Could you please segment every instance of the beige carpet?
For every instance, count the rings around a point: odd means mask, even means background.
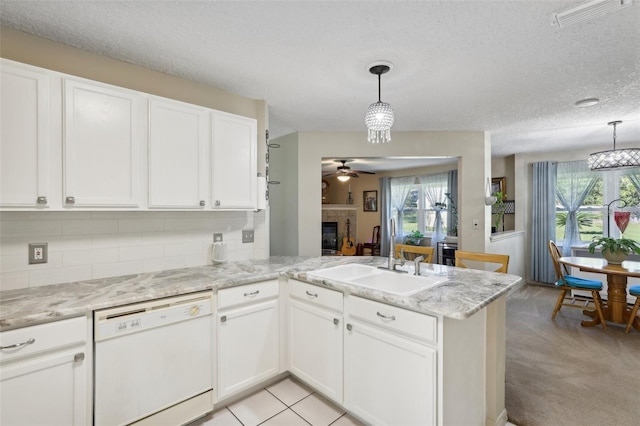
[[[506,392],[506,405],[509,421],[519,426],[561,426],[565,425],[588,426],[640,426],[640,333],[633,329],[626,335],[621,325],[610,325],[606,331],[601,328],[582,328],[579,322],[585,318],[579,308],[563,307],[554,321],[550,320],[557,293],[556,288],[528,285],[508,297],[507,305]]]

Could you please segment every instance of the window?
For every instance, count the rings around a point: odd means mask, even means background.
[[[637,183],[640,183],[639,172],[631,172],[621,170],[603,172],[581,171],[577,173],[584,173],[583,179],[593,179],[592,184],[576,211],[576,216],[580,241],[587,243],[595,236],[610,235],[620,237],[620,231],[614,222],[614,211],[629,211],[631,215],[630,221],[624,233],[624,237],[640,241],[640,196]],[[576,169],[560,167],[568,163],[558,163],[557,185],[558,191],[567,194],[573,191],[579,192],[579,184],[576,184]],[[556,239],[562,241],[565,237],[566,223],[568,215],[567,202],[564,203],[556,196]]]
[[[447,173],[436,175],[437,179],[431,179],[426,183],[420,184],[416,183],[411,186],[403,206],[401,214],[402,232],[405,235],[417,230],[425,234],[429,234],[435,232],[436,211],[429,199],[435,199],[435,202],[449,204],[447,198],[444,194],[448,192]],[[441,211],[441,217],[444,232],[447,233],[447,218],[448,212],[446,209]],[[398,209],[393,208],[393,216],[398,216]]]

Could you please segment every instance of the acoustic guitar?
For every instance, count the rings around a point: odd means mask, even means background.
[[[354,238],[350,237],[350,221],[348,218],[346,222],[347,228],[347,236],[343,238],[343,244],[341,250],[342,254],[346,256],[353,256],[356,252],[356,248]]]

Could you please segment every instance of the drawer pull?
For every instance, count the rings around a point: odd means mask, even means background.
[[[334,325],[338,325],[339,323],[339,319],[335,318],[333,320]]]
[[[24,342],[11,345],[5,346],[0,347],[0,350],[21,348],[21,347],[35,343],[35,339],[33,338],[31,338]]]
[[[396,320],[396,317],[392,315],[393,316],[389,316],[379,313],[381,312],[376,312],[378,317],[382,318],[382,319],[394,321]]]
[[[307,290],[306,293],[307,295],[311,297],[316,298],[318,297],[318,294],[316,293],[312,293]]]
[[[257,296],[255,295],[259,294],[259,290],[257,290],[252,292],[246,293],[244,293],[244,296],[246,297],[253,296]]]

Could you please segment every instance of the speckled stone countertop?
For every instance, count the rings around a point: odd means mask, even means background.
[[[14,290],[0,291],[0,330],[20,327],[66,317],[85,315],[94,310],[205,290],[226,288],[275,278],[284,275],[310,283],[416,311],[458,319],[466,318],[485,307],[498,298],[524,284],[519,276],[422,263],[422,274],[447,277],[448,283],[408,296],[401,296],[326,279],[321,281],[308,277],[306,272],[352,262],[376,266],[386,264],[386,259],[379,257],[273,257],[264,260],[253,260],[140,274]]]

